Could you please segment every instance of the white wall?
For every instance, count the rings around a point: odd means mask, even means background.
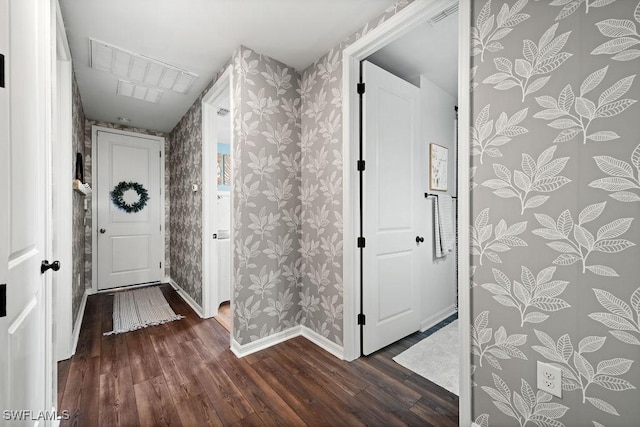
[[[456,276],[455,267],[456,249],[445,258],[434,259],[433,198],[428,198],[422,205],[423,209],[420,215],[423,220],[421,226],[424,234],[429,260],[422,265],[422,275],[423,279],[422,290],[422,330],[426,329],[454,312],[456,299]],[[448,194],[456,196],[456,181],[455,112],[456,99],[422,75],[420,79],[422,110],[422,139],[421,158],[424,159],[421,182],[426,192],[431,192],[429,185],[429,143],[436,143],[445,147],[449,148],[448,181]],[[451,214],[455,220],[455,211]]]

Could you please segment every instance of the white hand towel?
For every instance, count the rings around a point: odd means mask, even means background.
[[[433,197],[434,204],[433,202],[434,211],[433,213],[434,233],[435,258],[441,258],[445,256],[442,249],[441,234],[441,225],[439,211],[439,197]]]
[[[453,251],[454,242],[453,211],[453,204],[451,196],[443,194],[435,198],[434,199],[434,235],[435,257],[440,258],[445,257]]]
[[[454,228],[454,218],[453,201],[451,196],[445,194],[439,195],[438,206],[438,213],[440,229],[440,236],[442,252],[445,256],[452,251],[455,243]]]

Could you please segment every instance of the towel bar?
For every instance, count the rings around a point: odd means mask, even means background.
[[[424,193],[425,194],[425,198],[432,197],[437,197],[440,195],[436,194]],[[457,196],[450,196],[454,199],[457,199]]]

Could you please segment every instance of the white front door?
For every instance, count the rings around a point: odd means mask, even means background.
[[[161,178],[161,141],[154,137],[138,136],[103,130],[97,130],[96,135],[97,159],[97,220],[98,282],[98,290],[159,281],[164,277],[162,263],[164,242],[161,237],[161,201],[162,197]],[[141,203],[145,190],[148,198],[147,203]]]
[[[0,87],[0,282],[4,298],[0,298],[0,406],[1,412],[2,424],[33,426],[39,413],[52,410],[54,385],[52,379],[54,374],[51,309],[51,272],[41,273],[41,262],[46,259],[50,245],[46,228],[50,226],[50,166],[48,159],[51,140],[51,69],[50,2],[35,0],[0,0],[0,53],[5,56],[5,87]]]
[[[366,322],[363,328],[363,353],[367,355],[418,330],[420,326],[420,281],[419,264],[426,261],[425,245],[431,242],[417,243],[416,237],[420,236],[416,212],[420,203],[424,203],[424,190],[426,183],[420,185],[420,164],[428,161],[420,158],[420,89],[369,62],[363,61],[363,79],[366,88],[363,101],[363,157],[366,162],[363,192],[363,234],[366,240],[366,245],[363,251],[363,306]]]

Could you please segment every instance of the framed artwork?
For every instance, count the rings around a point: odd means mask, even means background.
[[[447,191],[448,189],[447,183],[448,167],[448,148],[439,145],[431,142],[430,147],[430,190]]]

